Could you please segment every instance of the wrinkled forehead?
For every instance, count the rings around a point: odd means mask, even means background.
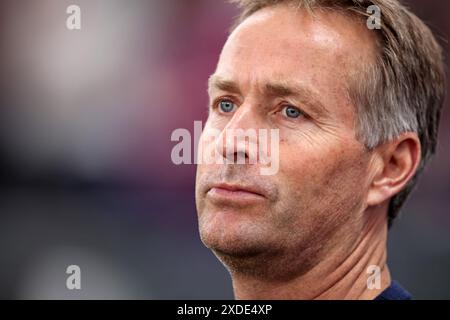
[[[360,19],[336,11],[317,9],[312,13],[304,9],[296,8],[286,5],[278,5],[262,9],[244,20],[231,34],[224,47],[220,57],[216,72],[225,76],[239,76],[243,82],[258,79],[263,82],[267,77],[272,78],[308,81],[315,85],[333,85],[329,88],[345,87],[348,77],[360,74],[363,66],[372,63],[375,57],[375,36]]]
[[[281,82],[298,83],[310,93],[312,97],[340,122],[349,127],[354,127],[357,109],[351,97],[352,85],[364,81],[364,67],[375,62],[376,38],[361,20],[338,11],[326,10],[316,10],[312,13],[304,9],[294,8],[287,5],[277,5],[262,9],[245,19],[232,33],[223,48],[215,74],[236,84],[241,92],[262,92],[264,87],[273,82]]]

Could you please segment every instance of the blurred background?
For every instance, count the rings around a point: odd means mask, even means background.
[[[225,299],[233,297],[229,274],[210,251],[203,247],[198,237],[194,195],[195,165],[173,165],[169,154],[175,143],[169,139],[176,128],[185,128],[192,132],[194,120],[206,121],[206,80],[213,71],[233,17],[237,15],[237,9],[221,0],[0,0],[0,298],[7,299],[196,299]],[[393,276],[419,299],[450,299],[450,115],[448,98],[441,123],[439,151],[390,233],[389,262]],[[411,0],[406,3],[437,33],[449,62],[450,2],[439,0]],[[81,7],[81,30],[70,31],[66,27],[66,7],[75,3]],[[66,267],[72,264],[80,265],[82,290],[66,290]]]

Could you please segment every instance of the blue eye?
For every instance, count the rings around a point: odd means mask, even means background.
[[[232,101],[228,100],[223,100],[219,102],[219,107],[222,112],[227,113],[232,112],[235,106],[235,105]]]
[[[290,118],[297,118],[304,114],[297,108],[292,106],[285,106],[282,111],[283,115],[284,115]]]

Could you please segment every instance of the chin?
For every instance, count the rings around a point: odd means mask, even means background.
[[[205,221],[200,224],[200,237],[205,246],[218,253],[240,256],[253,255],[267,250],[268,245],[264,240],[264,235],[256,229],[248,225],[249,222],[245,223],[244,221],[224,224],[216,220],[217,221]]]
[[[215,239],[212,241],[206,237],[203,241],[206,246],[212,250],[213,250],[216,255],[222,256],[226,256],[240,258],[249,258],[257,256],[263,254],[268,251],[268,247],[262,244],[255,245],[251,245],[247,242],[241,240],[232,239],[235,241],[229,241],[227,242]]]
[[[255,243],[251,243],[244,241],[241,239],[228,242],[222,242],[217,239],[211,239],[207,237],[204,240],[206,246],[208,246],[220,261],[231,274],[235,274],[248,275],[254,277],[259,277],[267,279],[270,279],[277,276],[279,265],[277,262],[282,254],[271,245],[263,242]]]

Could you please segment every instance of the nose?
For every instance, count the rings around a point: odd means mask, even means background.
[[[260,120],[254,106],[247,104],[242,104],[237,110],[222,131],[215,144],[216,152],[223,157],[226,163],[231,164],[229,163],[246,164],[244,163],[255,164],[258,160],[258,152],[259,146],[258,131],[262,128]]]

